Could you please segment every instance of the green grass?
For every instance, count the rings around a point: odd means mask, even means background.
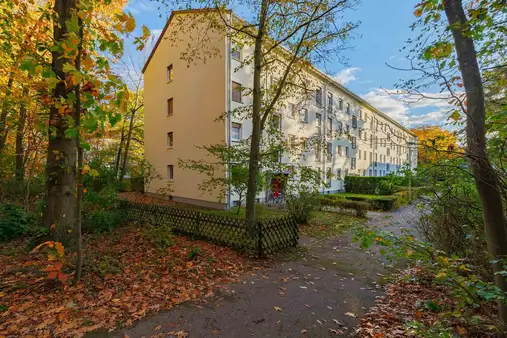
[[[333,194],[333,196],[341,197],[343,198],[352,197],[368,199],[389,199],[396,198],[396,196],[392,195],[377,195],[367,194],[347,193],[335,193],[337,194]]]
[[[287,211],[274,208],[275,209],[267,208],[263,205],[257,205],[256,207],[257,217],[266,219],[273,218],[283,217],[288,215]],[[236,218],[245,219],[246,215],[246,207],[241,207],[238,214],[238,208],[234,207],[229,210],[210,210],[208,209],[204,210],[200,210],[201,212],[206,213],[223,216],[235,217]]]
[[[314,237],[328,237],[340,235],[355,225],[362,224],[364,219],[348,215],[341,214],[333,212],[319,211],[313,214],[307,225],[301,225],[301,234],[304,235]]]

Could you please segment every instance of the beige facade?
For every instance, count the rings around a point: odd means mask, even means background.
[[[252,50],[246,46],[240,53],[232,53],[231,42],[222,33],[210,33],[217,52],[205,62],[189,64],[187,60],[181,60],[189,43],[196,40],[197,31],[202,31],[202,27],[188,30],[171,29],[171,22],[177,17],[198,15],[199,11],[182,11],[172,15],[144,69],[145,99],[145,143],[146,157],[164,178],[150,184],[148,191],[153,193],[171,183],[173,199],[219,207],[235,204],[237,197],[229,194],[220,203],[218,194],[204,194],[197,188],[202,179],[195,171],[183,170],[178,167],[178,158],[202,160],[207,154],[195,147],[223,142],[233,144],[240,139],[248,138],[251,133],[251,121],[231,118],[222,123],[214,120],[223,113],[249,104],[250,97],[244,97],[239,101],[235,96],[234,86],[250,87],[253,79],[252,67],[239,67],[242,60]],[[410,131],[369,104],[361,98],[313,67],[309,72],[315,87],[315,95],[304,102],[289,99],[285,108],[278,112],[281,118],[281,128],[284,135],[309,138],[318,135],[324,145],[319,151],[308,152],[300,164],[319,170],[327,184],[321,187],[321,193],[330,193],[344,190],[343,179],[346,175],[381,176],[396,172],[406,164],[415,169],[417,159],[416,138]],[[173,115],[167,116],[167,100],[173,98]],[[267,192],[262,190],[257,197],[261,201],[267,198]],[[169,81],[167,67],[172,65],[173,78]],[[173,178],[169,177],[167,165],[173,165]],[[172,146],[168,146],[168,134],[172,132]],[[291,104],[297,105],[298,113],[294,115]],[[291,162],[290,158],[284,155],[280,161]],[[179,34],[182,38],[176,43],[174,37]],[[328,181],[326,173],[331,173],[332,177]]]

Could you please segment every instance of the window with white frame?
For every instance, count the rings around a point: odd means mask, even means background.
[[[316,161],[320,161],[321,159],[321,147],[320,143],[317,143],[315,146],[315,159]]]
[[[352,149],[356,149],[357,145],[357,141],[356,137],[352,137],[351,141],[352,147]]]
[[[356,158],[352,157],[354,158],[351,158],[351,169],[356,169]]]
[[[346,157],[349,157],[349,147],[347,146],[345,146],[345,153]]]
[[[341,135],[343,132],[343,124],[342,122],[338,122],[338,133]]]
[[[235,43],[234,43],[231,49],[231,54],[232,58],[236,60],[241,61],[241,47]]]
[[[357,118],[356,116],[352,116],[352,126],[354,129],[357,128]]]
[[[350,114],[350,103],[347,103],[346,106],[346,113],[349,114]]]
[[[347,123],[346,128],[346,134],[349,134],[350,132],[350,127]]]
[[[231,140],[234,141],[240,141],[242,136],[242,125],[239,123],[232,123],[231,132]]]
[[[332,137],[332,128],[333,122],[332,118],[327,118],[328,122],[327,131],[328,137]]]
[[[308,109],[306,108],[302,108],[300,111],[300,118],[301,122],[308,123],[309,119],[308,113]]]
[[[240,103],[242,103],[242,85],[236,82],[232,82],[232,101]]]
[[[329,92],[328,93],[328,98],[327,107],[328,113],[332,113],[333,107],[333,94]]]
[[[295,119],[297,115],[297,112],[296,107],[293,103],[289,103],[288,106],[289,115],[290,117]]]
[[[316,116],[316,122],[317,134],[320,135],[322,134],[322,115],[319,113],[317,113]]]
[[[329,142],[327,144],[327,159],[328,161],[332,161],[332,154],[333,156],[332,148],[332,144],[333,143]]]
[[[343,100],[341,97],[339,100],[339,110],[343,110]]]
[[[322,105],[322,88],[318,87],[315,92],[315,100],[317,105],[320,106]]]
[[[327,185],[330,186],[331,184],[332,175],[332,171],[330,170],[332,170],[329,166],[327,169],[326,175]]]

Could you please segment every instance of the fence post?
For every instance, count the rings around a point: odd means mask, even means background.
[[[257,247],[258,253],[258,258],[262,258],[264,257],[262,241],[263,237],[262,228],[262,222],[258,220],[256,221],[258,240],[258,249]]]

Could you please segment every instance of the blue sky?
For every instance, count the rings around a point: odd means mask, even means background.
[[[347,15],[347,19],[362,22],[357,31],[357,38],[351,41],[350,48],[343,51],[347,59],[347,64],[333,63],[326,64],[324,70],[352,91],[360,95],[377,108],[391,116],[404,125],[411,126],[417,126],[425,124],[445,124],[445,114],[449,109],[447,102],[440,100],[422,100],[416,104],[408,106],[386,92],[394,91],[394,85],[399,82],[399,78],[408,74],[389,68],[385,62],[397,66],[403,66],[406,51],[400,51],[408,38],[416,36],[409,28],[415,18],[413,14],[415,6],[420,0],[362,0],[355,10],[351,10]],[[131,0],[126,10],[132,12],[136,19],[138,27],[145,25],[151,30],[153,35],[158,36],[164,26],[168,11],[164,8],[159,11],[157,2],[146,0]]]

